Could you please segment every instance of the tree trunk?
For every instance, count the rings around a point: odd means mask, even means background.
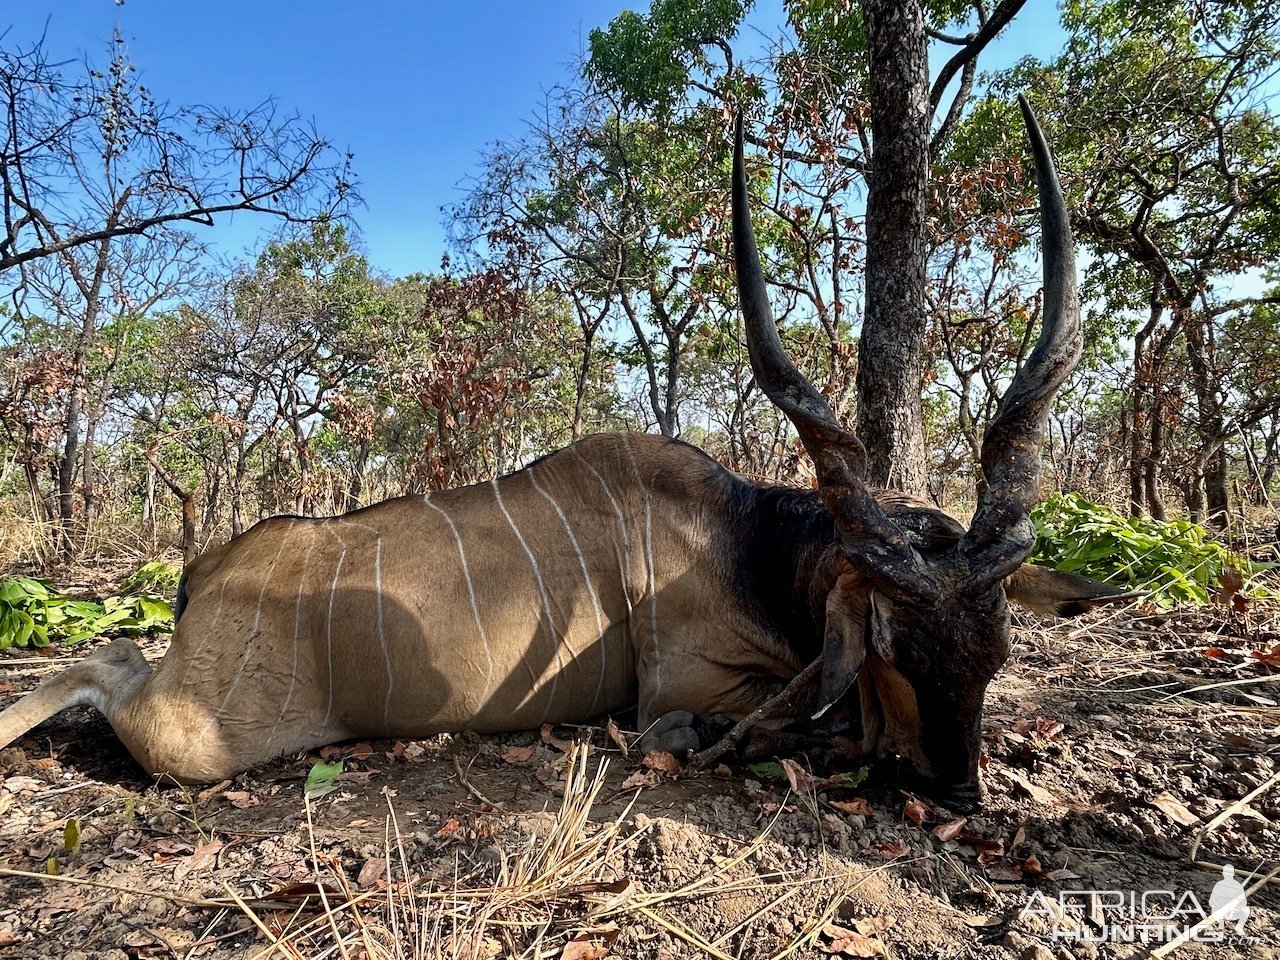
[[[1221,445],[1209,458],[1206,464],[1204,476],[1206,504],[1206,518],[1208,523],[1220,530],[1227,529],[1230,513],[1230,499],[1227,456],[1225,445]]]
[[[1142,464],[1142,479],[1146,502],[1150,515],[1154,519],[1162,521],[1166,519],[1166,509],[1158,487],[1159,464],[1164,452],[1164,420],[1163,401],[1158,397],[1154,400],[1150,415],[1150,433],[1148,450]]]
[[[1183,323],[1191,386],[1196,396],[1197,410],[1196,430],[1200,447],[1199,460],[1203,482],[1201,493],[1203,508],[1199,517],[1219,528],[1225,528],[1230,507],[1223,442],[1225,420],[1219,382],[1214,363],[1212,333],[1194,309],[1188,306],[1183,308]]]
[[[873,148],[867,198],[866,235],[866,299],[857,373],[858,434],[867,450],[867,482],[919,494],[926,486],[921,397],[923,374],[922,346],[926,313],[925,288],[925,225],[927,198],[930,109],[928,95],[927,51],[921,0],[862,0],[869,50],[871,121]]]

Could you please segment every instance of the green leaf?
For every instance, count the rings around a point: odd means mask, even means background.
[[[81,833],[81,824],[79,819],[73,817],[68,820],[64,829],[64,846],[68,855],[74,856],[79,852]]]
[[[785,781],[787,778],[785,772],[779,764],[775,762],[760,762],[760,763],[747,764],[746,768],[749,772],[758,777],[765,780]]]
[[[321,761],[316,763],[310,770],[305,783],[304,792],[306,799],[311,800],[320,798],[338,789],[337,779],[343,770],[343,761],[340,759],[331,763]]]

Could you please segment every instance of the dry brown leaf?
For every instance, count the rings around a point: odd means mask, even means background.
[[[373,857],[367,859],[359,872],[357,879],[357,886],[363,890],[369,890],[379,886],[386,871],[387,862],[385,858]]]
[[[608,953],[609,948],[600,944],[592,938],[579,938],[566,943],[560,956],[560,960],[597,960]]]
[[[896,923],[896,918],[882,915],[855,920],[853,925],[858,932],[866,936],[883,934]]]
[[[987,875],[990,879],[1000,881],[1015,882],[1023,879],[1023,873],[1020,863],[1001,857],[993,857],[984,863],[984,857],[980,856],[979,861]]]
[[[216,840],[197,843],[190,857],[178,861],[175,867],[174,876],[176,880],[182,881],[192,874],[205,872],[215,864],[217,855],[224,845],[222,841]]]
[[[319,885],[313,882],[298,882],[288,884],[265,895],[262,899],[270,901],[295,901],[313,897],[319,897],[323,886],[324,897],[331,902],[346,902],[346,897],[336,888],[328,885]]]
[[[228,791],[222,796],[235,807],[241,809],[247,809],[261,805],[261,801],[247,791]]]
[[[1003,854],[1004,850],[1003,840],[983,837],[977,835],[962,833],[959,837],[960,841],[985,853],[997,856]]]
[[[553,724],[542,724],[540,734],[543,742],[567,754],[571,753],[574,748],[574,743],[556,737],[553,733]]]
[[[867,800],[861,797],[856,797],[848,801],[828,801],[829,805],[834,809],[842,813],[853,815],[869,816],[873,816],[873,809],[870,805]]]
[[[968,822],[967,818],[961,817],[940,825],[933,830],[933,835],[943,842],[947,842],[956,839],[961,833],[964,827]]]
[[[1013,837],[1009,848],[1012,853],[1014,851],[1026,841],[1026,831],[1024,826],[1019,826]]]
[[[855,957],[874,957],[884,955],[884,944],[855,930],[846,928],[834,923],[827,923],[821,933],[832,941],[823,948],[829,953]]]
[[[611,718],[607,720],[606,729],[609,736],[622,752],[624,758],[629,758],[630,746],[627,740],[615,722]]]
[[[816,792],[816,782],[812,775],[792,759],[783,758],[778,761],[787,777],[792,790],[797,793],[810,794]]]
[[[460,826],[459,821],[455,818],[450,818],[440,828],[435,835],[439,837],[447,837],[456,831]]]
[[[894,859],[907,855],[911,852],[910,847],[900,841],[884,842],[872,847],[864,848],[863,852],[875,854],[885,859]]]
[[[1150,804],[1158,809],[1175,822],[1183,826],[1193,826],[1199,823],[1200,819],[1175,797],[1167,791],[1163,791],[1149,800]]]
[[[674,755],[669,752],[660,750],[650,750],[643,756],[642,763],[645,768],[669,775],[674,775],[680,772],[681,765]]]
[[[1227,564],[1222,570],[1220,576],[1220,589],[1216,597],[1216,601],[1223,604],[1231,604],[1244,586],[1244,580],[1242,570]]]
[[[928,810],[924,803],[913,797],[909,797],[904,804],[903,811],[903,816],[917,825],[922,825],[928,817]]]
[[[232,780],[226,779],[197,793],[197,798],[203,801],[211,799],[217,796],[232,785]]]
[[[501,759],[510,764],[524,764],[530,761],[536,752],[536,745],[531,744],[526,746],[512,746],[507,748],[501,755]]]
[[[637,770],[626,778],[621,785],[621,789],[635,789],[655,786],[661,782],[661,774],[651,770]]]
[[[1275,643],[1267,650],[1254,650],[1250,651],[1250,656],[1260,661],[1268,666],[1276,667],[1280,667],[1280,643]]]
[[[1004,773],[1006,777],[1037,803],[1050,804],[1055,801],[1054,794],[1042,787],[1032,783],[1028,777],[1019,771],[1012,769],[1006,769]]]

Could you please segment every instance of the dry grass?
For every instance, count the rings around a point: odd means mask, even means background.
[[[29,510],[20,510],[14,501],[0,498],[0,572],[21,567],[42,567],[52,554],[56,525],[49,521],[37,520]]]
[[[705,956],[727,960],[724,944],[748,924],[776,911],[793,910],[796,895],[836,879],[836,895],[774,958],[781,960],[813,943],[845,898],[872,873],[862,870],[844,877],[792,879],[738,869],[750,863],[764,844],[770,828],[696,879],[670,890],[649,891],[619,872],[625,850],[644,834],[626,827],[630,806],[609,822],[594,824],[589,816],[604,784],[607,760],[589,772],[589,746],[579,743],[571,754],[561,806],[546,828],[533,833],[514,851],[494,850],[496,862],[486,869],[488,883],[460,870],[447,882],[425,880],[415,874],[393,807],[386,816],[385,881],[372,893],[352,890],[344,864],[317,852],[312,831],[312,881],[273,903],[227,891],[233,902],[266,942],[248,955],[255,959],[340,957],[346,960],[489,960],[493,958],[602,957],[626,927],[635,925],[676,938]],[[747,919],[711,942],[680,921],[672,908],[688,901],[769,890],[770,900]]]

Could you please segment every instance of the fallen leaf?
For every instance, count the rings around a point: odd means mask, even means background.
[[[543,742],[567,754],[572,752],[574,748],[574,743],[555,737],[553,733],[553,725],[548,723],[542,725],[540,733]]]
[[[530,761],[536,752],[536,745],[531,744],[526,746],[512,746],[507,748],[501,755],[501,759],[508,763],[517,765],[526,763]]]
[[[873,816],[873,809],[865,798],[856,797],[848,801],[828,801],[829,805],[834,809],[842,813],[853,815],[869,816]]]
[[[645,768],[669,775],[678,774],[681,768],[679,761],[670,752],[659,750],[650,750],[643,756],[642,763]]]
[[[247,809],[261,805],[261,800],[246,791],[228,791],[222,796],[235,807],[241,809]]]
[[[337,779],[342,782],[365,784],[369,783],[373,778],[380,775],[381,771],[374,769],[373,770],[353,771],[345,771],[339,775]]]
[[[21,794],[32,793],[43,790],[46,782],[38,778],[26,776],[11,776],[0,781],[0,788],[11,794]]]
[[[1150,804],[1158,809],[1175,822],[1184,826],[1193,826],[1199,823],[1200,819],[1175,797],[1167,791],[1163,791],[1149,800]]]
[[[1201,652],[1204,656],[1217,659],[1225,658],[1225,652],[1222,647],[1212,646],[1204,648]]]
[[[868,853],[873,853],[885,859],[894,859],[907,855],[911,852],[909,846],[900,841],[884,842],[872,847],[865,848],[863,852]]]
[[[1216,601],[1223,604],[1230,604],[1243,588],[1244,584],[1243,572],[1238,568],[1230,565],[1224,565],[1220,575],[1220,589],[1216,597]]]
[[[867,936],[882,934],[892,927],[896,922],[896,918],[889,916],[875,916],[855,920],[853,925],[858,932]]]
[[[288,884],[265,895],[262,899],[270,901],[294,901],[321,896],[322,886],[312,882],[298,882]],[[346,901],[346,897],[337,889],[328,885],[323,885],[323,895],[331,903],[337,902],[341,903]]]
[[[1266,650],[1250,650],[1250,656],[1269,666],[1276,667],[1280,667],[1280,643],[1276,643]]]
[[[961,833],[964,827],[968,823],[967,818],[962,817],[940,825],[933,830],[933,835],[943,842],[947,842],[956,839]]]
[[[1002,926],[1006,921],[1004,916],[997,914],[972,914],[965,917],[965,921],[966,925],[976,929],[991,928]]]
[[[374,751],[371,745],[365,742],[361,742],[350,747],[348,755],[351,759],[360,760],[364,760],[369,758],[373,755]]]
[[[175,880],[182,881],[194,873],[204,873],[214,866],[218,854],[224,846],[223,842],[218,840],[211,840],[207,842],[197,842],[191,856],[177,862],[174,872]]]
[[[306,799],[311,800],[317,799],[333,792],[338,789],[337,780],[343,769],[343,763],[340,759],[335,762],[329,762],[321,761],[314,764],[308,774],[304,787],[304,795]]]
[[[816,782],[812,775],[792,759],[783,758],[779,762],[793,791],[797,793],[810,794],[814,793]]]
[[[1004,775],[1032,799],[1038,803],[1050,804],[1055,801],[1054,795],[1044,788],[1032,783],[1027,777],[1019,771],[1012,769],[1005,769]]]
[[[1019,826],[1013,837],[1009,848],[1010,852],[1014,851],[1026,841],[1026,831],[1024,826]]]
[[[439,837],[447,837],[457,831],[460,825],[459,821],[455,818],[450,818],[435,834]]]
[[[924,803],[913,797],[909,797],[904,804],[903,813],[904,817],[910,820],[917,825],[922,825],[927,818],[928,812],[927,808]]]
[[[959,837],[960,841],[985,853],[996,855],[1003,854],[1004,850],[1003,840],[962,833]]]
[[[994,857],[983,863],[983,857],[979,857],[979,861],[987,875],[990,879],[1000,881],[1019,881],[1023,879],[1023,872],[1021,866],[1013,861],[1000,857]]]
[[[386,871],[386,858],[371,857],[366,860],[357,877],[357,884],[361,889],[368,890],[373,889],[378,886]]]
[[[593,939],[581,938],[566,943],[560,956],[560,960],[597,960],[608,953],[609,947],[600,944]]]
[[[821,933],[832,941],[823,948],[829,953],[855,957],[874,957],[884,955],[884,944],[855,930],[849,929],[833,923],[827,923]]]
[[[626,778],[621,785],[621,789],[634,789],[655,786],[661,782],[661,774],[651,770],[637,770]]]
[[[618,726],[610,717],[606,724],[606,730],[609,736],[622,752],[624,758],[628,758],[630,751],[630,745]]]

